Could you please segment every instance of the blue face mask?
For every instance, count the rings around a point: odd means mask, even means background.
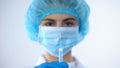
[[[44,26],[40,26],[39,29],[39,40],[40,44],[44,46],[49,53],[54,56],[57,56],[58,58],[59,54],[59,49],[60,45],[62,45],[63,51],[63,55],[64,55],[70,51],[73,46],[75,46],[78,42],[79,44],[79,27],[78,26],[74,27],[52,27]]]

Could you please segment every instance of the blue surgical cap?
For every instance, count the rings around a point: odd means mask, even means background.
[[[84,36],[88,33],[89,26],[88,19],[90,10],[89,7],[85,1],[86,0],[33,0],[29,7],[25,16],[25,25],[27,29],[28,35],[29,36],[31,40],[36,41],[38,41],[38,38],[39,26],[43,19],[47,16],[53,14],[68,14],[72,16],[76,17],[77,21],[78,19],[79,27],[79,31],[82,37],[83,40]]]

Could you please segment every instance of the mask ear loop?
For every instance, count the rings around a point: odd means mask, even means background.
[[[60,34],[59,41],[60,42],[59,49],[59,63],[62,62],[63,62],[63,46],[61,40],[62,40],[61,37],[62,39],[61,35],[63,34]]]

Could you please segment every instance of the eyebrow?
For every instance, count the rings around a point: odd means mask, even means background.
[[[43,21],[56,21],[54,19],[46,18],[47,19],[43,19]]]
[[[76,19],[71,17],[66,19],[62,20],[64,21],[73,20],[75,21]]]
[[[64,22],[70,20],[77,20],[75,18],[69,17],[71,18],[67,18],[62,21]],[[54,19],[46,18],[47,19],[43,19],[43,21],[56,21]]]

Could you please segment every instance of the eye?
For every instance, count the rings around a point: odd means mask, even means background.
[[[48,26],[55,26],[55,23],[51,22],[47,22],[43,25]]]
[[[66,27],[70,27],[74,26],[74,22],[68,21],[66,22],[64,22],[63,26]]]

